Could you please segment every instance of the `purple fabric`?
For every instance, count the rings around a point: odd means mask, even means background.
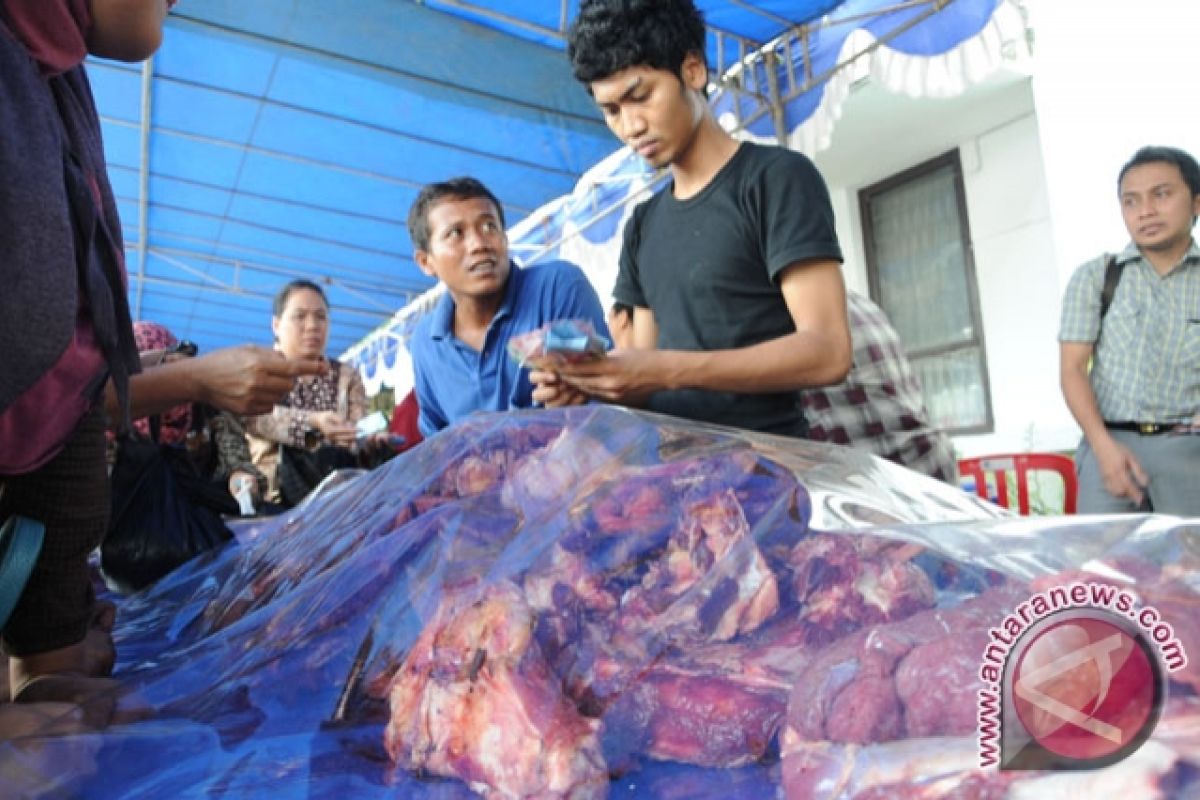
[[[42,74],[48,76],[63,73],[79,65],[87,55],[87,36],[92,26],[91,0],[0,0],[0,7],[5,23],[37,63]]]
[[[94,399],[107,375],[103,355],[95,344],[90,323],[84,318],[74,332],[74,338],[58,360],[34,385],[0,413],[0,484],[5,476],[28,474],[49,462],[69,438],[86,411],[95,405]],[[91,383],[82,383],[88,376],[92,376]]]
[[[20,435],[20,443],[0,438],[0,455],[21,447],[25,455],[23,470],[43,463],[57,453],[103,384],[104,364],[97,370],[79,369],[98,348],[125,406],[128,375],[139,370],[127,302],[120,225],[105,166],[99,121],[76,41],[83,42],[84,30],[58,31],[62,47],[54,51],[46,41],[23,42],[12,32],[37,30],[35,23],[49,17],[86,24],[68,0],[39,0],[37,5],[19,0],[0,0],[0,177],[0,340],[0,419],[17,409],[18,420],[0,420],[0,436]],[[34,60],[31,51],[43,58],[48,50],[63,59],[75,52],[79,61],[64,72],[52,72],[65,64]],[[79,409],[75,420],[66,420],[53,412],[62,402]],[[42,408],[47,414],[40,424],[32,424],[28,416]],[[90,326],[91,337],[79,334]],[[0,471],[16,471],[12,463]]]

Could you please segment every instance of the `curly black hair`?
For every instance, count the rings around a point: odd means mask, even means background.
[[[504,211],[500,201],[483,183],[472,177],[464,176],[426,185],[421,190],[410,208],[407,220],[407,225],[414,250],[428,251],[430,246],[430,231],[428,219],[429,210],[436,204],[447,198],[458,200],[487,199],[492,203],[496,210],[500,227],[505,227]]]
[[[693,52],[707,64],[704,18],[691,0],[584,0],[577,16],[569,29],[567,50],[575,78],[586,85],[608,77],[628,67],[643,66],[666,70],[679,76],[685,56]]]
[[[1192,197],[1200,196],[1200,166],[1195,158],[1185,151],[1177,148],[1164,146],[1148,146],[1140,148],[1131,159],[1121,168],[1118,178],[1118,192],[1125,176],[1132,168],[1149,163],[1166,163],[1174,165],[1179,169],[1181,176],[1188,188]]]

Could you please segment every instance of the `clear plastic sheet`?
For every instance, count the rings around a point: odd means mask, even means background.
[[[1181,617],[1197,611],[1196,526],[1167,516],[1016,518],[964,492],[847,448],[748,434],[601,405],[475,417],[368,473],[334,474],[301,506],[278,518],[234,523],[238,540],[183,567],[147,591],[121,602],[115,634],[122,691],[117,722],[102,732],[0,741],[0,786],[5,796],[419,798],[517,797],[728,798],[847,796],[934,779],[969,780],[975,738],[931,718],[918,739],[901,730],[855,746],[850,715],[807,713],[828,654],[873,631],[931,614],[960,614],[967,635],[1000,620],[966,613],[983,598],[1001,597],[995,613],[1047,576],[1081,570],[1164,586],[1155,597]],[[1176,785],[1188,780],[1200,733],[1182,713],[1165,726],[1161,747]],[[825,756],[842,778],[801,790],[787,783],[788,753],[798,738]],[[947,720],[968,712],[963,696],[940,698]],[[1190,675],[1171,690],[1180,697],[1190,693]]]

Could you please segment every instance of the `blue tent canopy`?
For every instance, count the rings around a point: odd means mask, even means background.
[[[421,184],[466,173],[484,180],[502,200],[508,221],[547,234],[544,209],[574,194],[581,176],[617,147],[584,89],[573,80],[562,48],[566,27],[577,11],[578,0],[357,0],[353,3],[316,0],[185,0],[171,13],[159,55],[140,66],[93,60],[89,67],[104,128],[109,167],[122,215],[134,318],[156,320],[206,350],[247,341],[269,342],[270,298],[287,280],[303,276],[325,285],[334,310],[330,352],[342,352],[374,331],[386,333],[390,318],[433,286],[414,262],[403,219]],[[796,127],[820,100],[822,72],[833,68],[845,37],[868,22],[879,39],[900,28],[910,40],[889,43],[915,53],[942,52],[978,32],[1000,0],[700,0],[710,26],[709,59],[719,86],[717,110],[745,120],[748,133],[761,136]],[[946,24],[937,36],[914,25],[937,16]],[[610,188],[596,202],[620,202],[622,191]]]

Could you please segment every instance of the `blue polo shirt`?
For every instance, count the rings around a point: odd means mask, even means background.
[[[486,333],[482,352],[477,352],[453,335],[454,301],[446,292],[432,311],[419,322],[409,343],[413,364],[421,433],[427,437],[476,411],[495,411],[532,407],[532,389],[527,370],[520,368],[507,352],[507,343],[512,337],[561,319],[588,319],[598,333],[608,337],[604,311],[596,293],[582,271],[573,264],[557,261],[521,268],[512,263],[503,301]]]

